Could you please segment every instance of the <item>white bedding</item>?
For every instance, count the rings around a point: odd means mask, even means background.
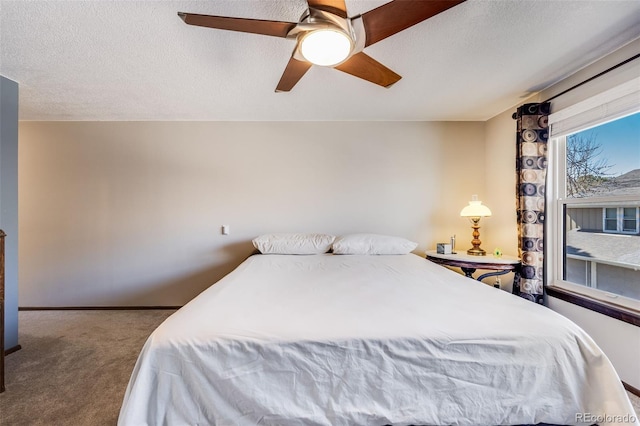
[[[545,423],[580,424],[575,415],[582,413],[628,421],[634,412],[610,362],[587,334],[573,323],[546,308],[466,278],[414,255],[386,256],[342,256],[328,254],[307,256],[255,255],[170,317],[149,337],[135,366],[119,416],[119,425],[406,425],[413,424],[508,425]],[[609,421],[600,424],[639,424]]]

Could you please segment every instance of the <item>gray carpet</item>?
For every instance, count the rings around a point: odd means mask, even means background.
[[[0,426],[34,426],[38,425],[55,426],[69,425],[78,426],[115,425],[128,380],[140,350],[150,332],[174,311],[168,310],[143,310],[139,311],[37,311],[19,312],[20,324],[19,339],[23,349],[6,357],[6,391],[0,395]],[[640,414],[640,398],[631,395],[636,411]]]
[[[76,426],[115,425],[128,380],[138,355],[148,335],[174,310],[142,310],[138,311],[24,311],[19,313],[19,339],[22,349],[6,357],[6,391],[0,395],[0,425],[24,426],[47,425],[72,425]]]

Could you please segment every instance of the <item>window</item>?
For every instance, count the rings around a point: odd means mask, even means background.
[[[547,284],[640,313],[640,78],[549,116],[551,130],[547,192],[548,209],[547,218]]]
[[[638,233],[638,208],[623,208],[622,221],[622,232]]]
[[[605,231],[616,232],[618,231],[617,208],[605,208],[605,218],[604,229]]]
[[[640,210],[636,207],[604,207],[604,215],[603,229],[605,232],[620,233],[630,233],[634,234],[638,233],[639,228],[638,224],[639,220],[638,211]]]

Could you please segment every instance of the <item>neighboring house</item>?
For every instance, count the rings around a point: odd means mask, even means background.
[[[607,291],[635,299],[640,299],[640,207],[638,202],[614,204],[608,203],[567,209],[567,216],[565,274],[568,281]],[[614,179],[605,187],[600,190],[608,196],[627,195],[638,195],[637,199],[640,203],[640,169],[636,169]]]
[[[623,204],[613,205],[609,203],[604,203],[600,205],[592,205],[588,207],[568,208],[567,213],[568,218],[567,223],[568,230],[577,230],[593,232],[601,232],[640,235],[640,209],[638,205]],[[607,184],[600,188],[598,192],[607,196],[630,195],[637,195],[640,201],[640,169],[636,169],[613,179]]]

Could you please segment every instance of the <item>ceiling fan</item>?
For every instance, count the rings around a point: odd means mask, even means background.
[[[278,21],[251,19],[195,14],[181,12],[177,13],[187,24],[212,28],[273,36],[298,40],[293,53],[276,88],[276,92],[288,92],[295,86],[312,65],[331,67],[384,87],[390,87],[402,77],[363,52],[364,48],[436,15],[466,0],[395,0],[357,16],[348,17],[344,0],[307,0],[308,8],[297,23]]]

